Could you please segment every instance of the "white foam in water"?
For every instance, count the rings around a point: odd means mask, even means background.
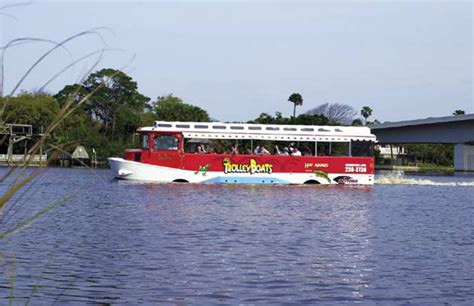
[[[455,186],[474,187],[474,181],[462,182],[436,182],[428,179],[424,179],[406,178],[404,175],[403,171],[398,171],[388,175],[377,178],[375,181],[376,184],[387,185],[414,185],[437,186]]]

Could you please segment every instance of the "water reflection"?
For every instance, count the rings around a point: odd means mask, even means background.
[[[94,174],[76,169],[52,169],[31,189],[28,197],[12,219],[21,219],[65,194],[76,192],[77,196],[66,205],[56,209],[21,232],[1,242],[0,251],[6,258],[1,262],[0,297],[7,302],[10,287],[7,275],[12,269],[12,258],[17,257],[15,296],[17,302],[25,301],[34,292],[33,301],[42,304],[89,303],[130,304],[187,303],[204,304],[227,303],[280,303],[353,302],[406,301],[410,298],[420,303],[447,302],[461,302],[469,297],[468,287],[473,284],[469,277],[470,252],[465,250],[472,224],[468,212],[472,210],[472,199],[464,187],[436,186],[384,186],[362,187],[336,186],[266,186],[167,184],[134,183],[111,180],[108,172],[97,170]],[[430,278],[429,275],[442,275],[444,279]],[[437,294],[442,286],[444,295]]]

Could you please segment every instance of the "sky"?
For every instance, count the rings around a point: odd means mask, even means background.
[[[122,69],[138,83],[139,91],[154,100],[159,96],[171,94],[208,111],[211,117],[224,121],[245,121],[255,119],[262,111],[273,115],[278,110],[288,117],[294,108],[287,98],[294,92],[301,93],[304,101],[296,113],[302,113],[324,103],[346,103],[358,111],[365,105],[373,109],[373,120],[395,121],[451,115],[454,110],[461,109],[474,114],[473,87],[473,5],[471,1],[262,1],[130,1],[57,1],[43,0],[4,9],[0,19],[1,46],[18,37],[35,37],[60,41],[72,35],[98,27],[98,33],[79,37],[48,56],[19,87],[24,90],[36,89],[73,61],[100,49],[107,49],[95,70],[106,68]],[[4,53],[5,73],[5,93],[9,93],[27,70],[52,45],[38,42],[10,48]],[[96,54],[67,71],[47,86],[47,90],[55,94],[66,85],[76,83],[97,62]],[[0,0],[2,6],[23,1]]]

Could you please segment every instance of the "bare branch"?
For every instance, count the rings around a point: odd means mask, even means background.
[[[328,118],[331,124],[341,124],[345,125],[347,124],[351,124],[353,120],[357,113],[351,106],[344,104],[334,103],[332,104],[326,103],[321,105],[306,112],[306,114],[311,115],[323,115]]]

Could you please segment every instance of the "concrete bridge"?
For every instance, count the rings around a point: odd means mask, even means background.
[[[395,122],[388,122],[381,124],[370,126],[371,130],[377,137],[379,144],[455,144],[454,157],[454,165],[456,171],[474,171],[474,114],[461,115],[432,118]]]

